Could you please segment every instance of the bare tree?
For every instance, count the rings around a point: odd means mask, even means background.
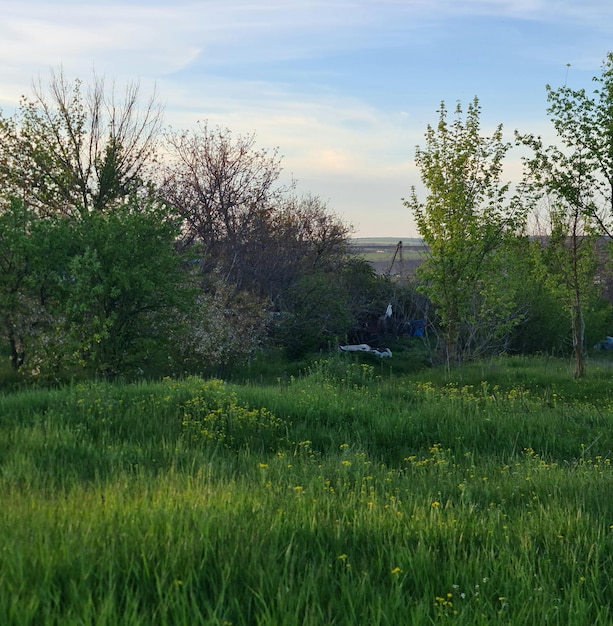
[[[276,150],[270,154],[264,149],[255,149],[255,135],[233,137],[229,129],[223,128],[210,129],[205,121],[192,131],[169,131],[166,136],[166,145],[168,156],[163,178],[162,195],[177,210],[184,220],[184,243],[188,245],[196,241],[204,245],[205,252],[213,252],[220,242],[231,246],[233,254],[243,240],[263,222],[285,190],[277,184],[281,172],[280,161]]]
[[[277,149],[271,152],[256,148],[254,135],[234,137],[227,128],[209,128],[208,123],[201,123],[194,131],[170,132],[166,136],[168,157],[165,167],[161,195],[183,219],[183,247],[199,246],[202,272],[222,276],[224,280],[273,302],[309,267],[315,269],[338,258],[345,250],[345,242],[350,229],[328,210],[324,202],[316,196],[299,196],[294,193],[294,185],[280,184],[281,164]]]
[[[49,214],[75,216],[93,211],[108,211],[118,201],[144,187],[155,159],[157,142],[162,122],[162,110],[154,94],[142,107],[140,103],[140,89],[138,84],[129,84],[120,98],[117,94],[115,85],[107,92],[104,79],[95,76],[90,86],[85,89],[81,80],[69,81],[61,70],[53,72],[47,87],[39,80],[33,87],[33,97],[22,97],[18,113],[11,119],[0,119],[0,175],[7,188],[43,215]]]
[[[271,220],[268,226],[269,242],[265,255],[254,248],[251,255],[253,259],[251,265],[254,280],[266,286],[267,294],[273,301],[302,275],[314,272],[339,272],[347,263],[347,244],[352,228],[329,210],[328,206],[320,197],[309,194],[300,196],[291,193],[271,216]]]

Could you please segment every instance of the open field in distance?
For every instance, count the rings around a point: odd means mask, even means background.
[[[427,248],[421,239],[408,237],[404,238],[380,237],[378,238],[356,238],[351,240],[352,250],[370,262],[378,273],[413,277],[416,269],[423,259]]]

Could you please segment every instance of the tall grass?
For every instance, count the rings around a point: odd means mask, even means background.
[[[611,451],[613,447],[613,395],[605,367],[585,381],[571,381],[560,362],[510,359],[464,369],[454,375],[438,370],[396,378],[380,365],[330,359],[316,363],[305,374],[268,384],[224,384],[195,378],[129,385],[81,384],[54,390],[11,393],[0,398],[0,625],[84,624],[290,625],[301,624],[612,624],[613,518]]]

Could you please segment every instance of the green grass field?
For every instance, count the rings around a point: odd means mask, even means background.
[[[336,356],[313,363],[303,375],[284,376],[270,383],[232,383],[194,378],[133,384],[81,383],[55,389],[15,391],[0,396],[0,618],[1,625],[328,625],[518,624],[603,625],[613,624],[613,467],[613,368],[610,362],[591,363],[587,379],[572,380],[568,363],[559,360],[510,358],[465,367],[450,374],[438,369],[395,375],[389,363],[363,362]]]

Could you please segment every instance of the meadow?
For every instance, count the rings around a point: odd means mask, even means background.
[[[613,362],[591,363],[586,379],[573,380],[568,362],[547,358],[502,358],[454,370],[425,369],[399,374],[389,362],[359,361],[351,355],[334,355],[311,363],[303,373],[258,381],[190,378],[131,383],[81,382],[54,388],[5,391],[0,398],[0,625],[230,625],[234,626],[488,624],[610,625],[613,621],[613,467]]]

